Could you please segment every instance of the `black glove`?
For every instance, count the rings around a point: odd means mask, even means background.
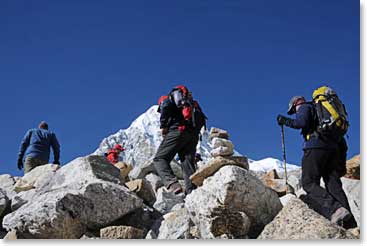
[[[58,160],[54,160],[53,163],[54,164],[60,165],[60,162]]]
[[[278,115],[277,117],[277,121],[279,125],[283,125],[290,126],[292,121],[292,119],[290,118],[284,117],[286,116]]]
[[[18,160],[17,165],[19,170],[22,170],[23,168],[23,162],[22,158],[18,158]]]

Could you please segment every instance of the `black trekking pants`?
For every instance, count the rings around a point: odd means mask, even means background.
[[[198,142],[198,135],[194,131],[186,130],[184,132],[180,132],[177,128],[177,130],[169,130],[168,134],[165,136],[158,149],[155,157],[153,161],[155,168],[162,179],[165,186],[167,187],[173,183],[178,182],[177,178],[174,174],[170,165],[170,163],[173,159],[178,152],[181,162],[181,166],[185,183],[186,192],[189,193],[196,187],[189,178],[196,170],[195,169],[194,162],[196,150],[196,146]]]
[[[302,161],[302,185],[307,194],[307,195],[304,201],[313,209],[320,214],[329,219],[331,218],[331,216],[338,208],[343,207],[350,211],[351,211],[346,195],[342,187],[342,183],[339,177],[338,170],[337,170],[340,160],[340,154],[338,150],[314,149],[304,150],[304,155]],[[322,177],[325,184],[325,189],[320,186],[320,180]]]

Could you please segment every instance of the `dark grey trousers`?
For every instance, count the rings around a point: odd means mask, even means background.
[[[302,161],[302,185],[307,194],[303,199],[311,208],[330,220],[332,214],[339,208],[343,207],[351,212],[347,197],[343,189],[341,181],[338,172],[338,165],[340,165],[340,155],[339,150],[311,149],[304,150],[304,155]],[[354,217],[345,226],[351,228],[357,225],[356,224]],[[325,188],[320,187],[320,180],[322,177],[325,184]]]
[[[170,163],[173,159],[177,152],[180,158],[182,170],[185,183],[186,192],[189,193],[196,187],[189,178],[195,171],[194,161],[196,149],[196,146],[198,142],[198,135],[194,131],[186,130],[183,133],[178,130],[170,130],[161,143],[157,151],[156,155],[154,159],[154,165],[159,175],[162,179],[166,187],[170,186],[169,185],[178,181],[172,170]]]
[[[48,161],[43,160],[36,158],[30,157],[26,157],[24,164],[24,173],[28,173],[29,172],[33,169],[39,166],[44,165],[48,163]]]

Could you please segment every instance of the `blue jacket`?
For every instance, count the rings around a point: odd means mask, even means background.
[[[337,142],[331,139],[326,139],[317,134],[312,134],[310,133],[314,133],[317,125],[316,117],[316,113],[313,108],[313,107],[310,103],[306,103],[301,105],[299,109],[296,113],[296,118],[291,120],[290,127],[296,129],[302,129],[301,133],[305,140],[304,144],[303,149],[321,148],[322,149],[337,149]],[[310,139],[306,139],[308,134],[311,134]]]
[[[19,153],[19,158],[23,158],[24,156],[37,158],[42,160],[49,161],[50,151],[50,147],[52,147],[54,155],[54,160],[59,162],[60,154],[60,146],[57,139],[55,134],[50,131],[42,129],[30,129],[25,135],[21,143]]]

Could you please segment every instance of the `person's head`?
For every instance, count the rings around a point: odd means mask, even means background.
[[[123,147],[119,144],[116,144],[114,147],[114,151],[117,153],[121,153],[123,151]]]
[[[39,126],[39,130],[40,129],[48,130],[48,124],[44,121],[43,121],[39,124],[38,128]]]
[[[302,96],[295,96],[290,100],[289,104],[288,113],[287,111],[288,115],[291,115],[295,113],[299,110],[300,106],[306,102],[305,98]]]
[[[195,163],[200,162],[198,161],[202,161],[201,155],[198,153],[196,153],[195,156]]]

